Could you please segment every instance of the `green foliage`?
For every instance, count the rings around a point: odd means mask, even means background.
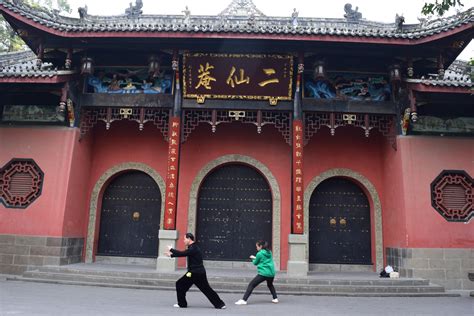
[[[25,49],[27,47],[23,41],[10,26],[0,14],[0,52],[4,52],[17,51]],[[58,12],[71,12],[71,8],[67,0],[24,0],[24,3],[30,6],[35,9],[40,10],[50,10],[55,9],[60,11]]]
[[[25,45],[21,39],[4,19],[1,15],[0,18],[0,52],[11,51],[16,51],[24,49]]]
[[[24,3],[27,4],[33,8],[41,10],[44,9],[50,10],[55,9],[60,11],[58,12],[66,12],[70,13],[71,12],[71,8],[67,0],[24,0]]]
[[[450,8],[455,7],[457,6],[462,7],[463,5],[460,0],[440,0],[442,1],[435,0],[435,2],[429,2],[425,3],[421,11],[423,15],[431,15],[436,13],[436,14],[440,16],[444,15]]]

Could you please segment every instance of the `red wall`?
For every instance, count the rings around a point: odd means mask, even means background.
[[[430,184],[443,169],[461,169],[474,176],[474,141],[468,138],[414,137],[397,137],[398,151],[393,150],[386,138],[375,132],[367,139],[361,129],[349,127],[336,129],[336,136],[330,136],[328,129],[323,129],[313,137],[305,149],[304,178],[306,187],[313,178],[330,169],[337,168],[347,168],[363,175],[375,186],[382,203],[384,247],[437,247],[441,248],[474,247],[474,223],[449,223],[431,207]],[[90,198],[92,190],[99,178],[111,167],[126,162],[139,162],[151,166],[166,180],[167,156],[168,147],[160,132],[150,123],[140,132],[136,123],[129,122],[114,122],[108,132],[100,123],[83,141],[78,142],[79,130],[60,127],[0,127],[0,166],[5,165],[11,158],[30,158],[35,160],[45,174],[42,195],[26,209],[9,209],[0,205],[0,234],[81,237],[86,235]],[[261,134],[256,133],[255,126],[237,123],[219,125],[216,133],[212,133],[208,124],[199,125],[182,146],[178,198],[177,230],[182,234],[187,230],[190,188],[199,171],[208,163],[224,155],[237,154],[248,156],[261,162],[272,172],[278,182],[281,195],[281,268],[286,269],[291,219],[291,148],[284,140],[281,134],[271,126],[265,126]]]
[[[382,211],[383,229],[384,246],[389,247],[407,247],[406,229],[405,196],[404,178],[402,174],[402,166],[403,162],[400,153],[402,149],[398,137],[397,142],[397,152],[390,146],[385,144],[384,157],[384,162],[383,185],[386,189],[387,194],[383,196],[382,200],[384,207]]]
[[[25,209],[18,209],[6,208],[0,205],[0,234],[36,235],[41,236],[62,236],[77,237],[82,236],[81,230],[85,215],[85,208],[86,200],[80,190],[85,188],[88,175],[88,146],[78,142],[79,130],[63,127],[2,127],[0,131],[0,165],[4,166],[11,158],[33,158],[44,173],[44,180],[41,196]]]
[[[99,178],[109,169],[119,164],[127,162],[137,162],[145,164],[156,170],[165,181],[166,175],[168,146],[159,130],[151,123],[145,125],[143,130],[139,131],[137,122],[120,121],[112,123],[110,129],[106,130],[104,124],[98,124],[93,132],[92,139],[92,167],[91,171],[89,197],[92,190]]]
[[[281,196],[281,256],[280,269],[286,269],[288,258],[288,237],[290,233],[291,177],[291,147],[284,140],[283,136],[271,126],[263,126],[262,133],[258,134],[254,125],[237,123],[218,125],[216,133],[212,133],[210,125],[202,124],[194,131],[183,145],[181,151],[180,173],[178,199],[178,213],[177,217],[178,231],[181,233],[186,231],[188,225],[187,216],[189,204],[190,190],[193,181],[201,169],[210,162],[222,156],[230,154],[238,154],[248,156],[261,162],[269,169],[278,182]],[[178,246],[182,247],[181,241]]]
[[[63,236],[80,236],[84,237],[87,235],[84,231],[84,226],[87,225],[89,210],[89,205],[88,184],[90,180],[91,160],[91,142],[89,138],[85,138],[79,142],[76,138],[72,150],[72,161],[71,165],[70,176],[67,181],[67,193],[63,229]]]
[[[377,132],[373,131],[369,138],[365,137],[363,130],[359,128],[351,127],[341,127],[336,129],[335,135],[331,136],[328,128],[324,128],[312,137],[309,143],[304,149],[304,176],[305,186],[308,186],[313,179],[322,173],[331,169],[340,168],[349,169],[360,174],[369,180],[375,187],[381,200],[385,189],[382,182],[382,175],[383,171],[382,167],[383,159],[382,148],[384,143],[388,143],[387,139],[383,137]],[[362,185],[355,180],[351,179],[364,190],[371,205],[372,262],[375,264],[375,235],[373,211],[373,202],[368,193]]]
[[[384,226],[388,232],[385,239],[385,245],[391,247],[436,248],[474,248],[474,222],[464,223],[447,222],[431,205],[430,183],[445,169],[464,170],[474,177],[474,140],[470,138],[460,138],[411,136],[398,138],[398,151],[394,152],[386,148],[385,157],[385,168],[387,175],[384,181],[387,185],[391,185],[391,180],[396,179],[395,189],[388,192],[385,198],[386,206],[386,220]]]

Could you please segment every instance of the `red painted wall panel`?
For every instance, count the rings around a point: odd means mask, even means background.
[[[18,209],[6,208],[0,204],[0,234],[36,235],[41,236],[63,236],[63,228],[71,164],[74,148],[77,144],[78,130],[64,127],[1,127],[0,132],[0,165],[4,165],[13,158],[33,158],[44,173],[43,187],[41,196],[25,209]],[[77,207],[81,208],[81,201],[77,201]],[[77,234],[76,229],[67,233]],[[68,226],[75,226],[69,222]]]
[[[89,212],[89,204],[88,202],[90,197],[88,187],[89,187],[91,166],[91,142],[90,138],[86,138],[80,141],[78,139],[80,130],[76,129],[76,136],[72,149],[72,153],[70,175],[67,181],[67,190],[66,205],[64,215],[63,232],[63,236],[70,237],[84,237],[87,235],[83,227],[87,224]]]
[[[383,185],[386,189],[386,193],[383,197],[383,203],[384,207],[382,212],[383,224],[384,245],[387,247],[407,247],[406,230],[405,198],[403,198],[405,193],[404,178],[402,174],[402,169],[403,162],[400,153],[402,150],[400,143],[400,137],[397,140],[397,151],[394,151],[392,147],[387,144],[384,147],[384,159],[383,166],[384,170],[383,177]]]
[[[455,169],[464,170],[472,176],[474,175],[474,138],[424,137],[402,137],[398,139],[399,149],[395,155],[400,157],[401,162],[396,173],[402,177],[403,187],[403,193],[399,193],[398,199],[401,201],[405,200],[405,203],[392,203],[394,208],[403,210],[406,221],[406,229],[399,226],[396,230],[406,239],[404,244],[408,247],[421,248],[474,248],[474,223],[461,223],[447,222],[431,205],[430,185],[443,169]],[[386,246],[393,246],[387,242]]]

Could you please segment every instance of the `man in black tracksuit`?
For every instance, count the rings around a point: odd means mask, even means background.
[[[176,307],[187,308],[186,294],[190,287],[194,284],[198,287],[214,306],[216,309],[224,309],[226,308],[225,304],[214,290],[210,286],[207,279],[206,271],[203,264],[202,253],[199,247],[195,243],[194,234],[188,233],[184,237],[184,242],[187,248],[185,251],[181,251],[174,249],[168,245],[169,251],[165,254],[171,257],[187,257],[187,273],[176,282],[176,287],[178,304],[173,305]]]

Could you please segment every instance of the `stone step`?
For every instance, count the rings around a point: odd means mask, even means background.
[[[433,285],[418,285],[386,284],[363,284],[363,282],[358,282],[360,284],[346,284],[340,280],[327,280],[329,284],[288,283],[274,283],[279,292],[283,292],[295,294],[302,293],[351,293],[366,294],[370,293],[374,294],[379,293],[444,293],[444,287]],[[155,277],[140,278],[133,275],[115,275],[115,276],[95,274],[81,274],[58,272],[28,271],[21,277],[13,278],[16,280],[34,281],[38,282],[42,281],[63,283],[64,282],[74,282],[96,284],[106,284],[112,287],[116,286],[120,287],[124,285],[138,287],[167,288],[174,289],[176,279],[181,275],[171,275],[174,277],[160,278]],[[229,278],[210,278],[211,285],[217,290],[226,290],[244,292],[249,282],[239,278],[234,278],[230,280]],[[350,280],[355,283],[361,280]],[[266,289],[263,283],[260,287]]]
[[[425,286],[429,285],[429,280],[423,279],[410,279],[406,278],[398,279],[381,278],[371,279],[330,279],[310,278],[290,278],[283,274],[278,274],[274,284],[311,285],[360,285],[389,286]],[[78,275],[93,275],[115,277],[124,277],[142,279],[146,279],[175,280],[185,273],[185,271],[179,271],[172,273],[146,272],[123,271],[117,270],[106,270],[84,269],[65,267],[45,266],[38,269],[39,272],[50,273],[64,273]],[[242,282],[248,284],[254,278],[255,274],[247,275],[217,275],[212,273],[218,271],[208,271],[208,278],[210,282]],[[31,273],[37,272],[36,271],[28,271],[24,273],[24,277],[31,277]]]
[[[285,290],[278,288],[278,295],[294,295],[317,296],[348,296],[371,297],[456,297],[460,296],[459,294],[434,291],[435,292],[386,292],[378,291],[374,292],[348,291],[338,291],[342,288],[329,287],[321,291],[313,291],[316,289],[301,289],[297,290],[293,289],[287,289]],[[78,281],[58,279],[37,278],[17,277],[7,277],[7,281],[19,281],[69,285],[109,287],[120,288],[159,290],[175,290],[174,283],[172,286],[158,285],[143,285],[102,282],[94,282]],[[242,294],[245,288],[221,288],[213,284],[214,288],[220,293],[231,293]],[[268,290],[263,286],[259,286],[254,290],[253,294],[262,294],[269,295]],[[189,291],[198,291],[194,286]],[[331,292],[327,290],[331,288]]]

